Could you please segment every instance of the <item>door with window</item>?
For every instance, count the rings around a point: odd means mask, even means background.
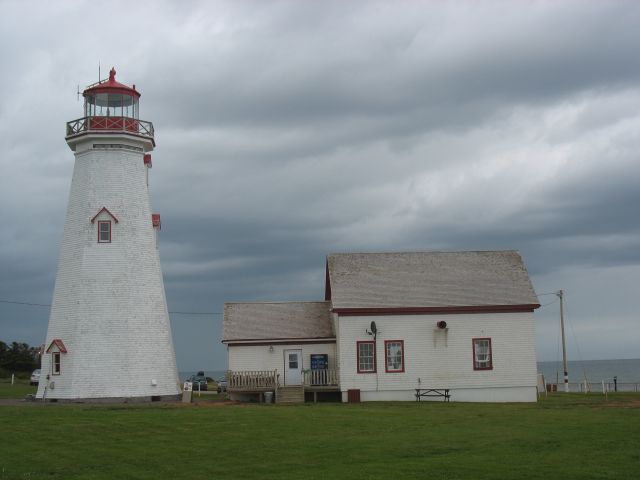
[[[285,385],[302,385],[302,350],[284,350],[284,359]]]

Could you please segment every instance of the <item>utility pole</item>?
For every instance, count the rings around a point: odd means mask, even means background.
[[[568,373],[567,358],[565,336],[564,322],[563,309],[563,290],[559,290],[556,294],[560,300],[560,320],[562,340],[563,359],[564,379],[564,388],[565,392],[569,392]]]

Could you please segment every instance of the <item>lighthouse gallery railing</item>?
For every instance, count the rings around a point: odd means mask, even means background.
[[[154,138],[154,128],[151,122],[128,117],[91,116],[77,119],[67,123],[67,137],[91,131],[103,131],[124,132],[151,138]]]

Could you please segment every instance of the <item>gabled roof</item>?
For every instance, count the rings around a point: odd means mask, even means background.
[[[332,302],[333,310],[339,313],[372,313],[376,310],[396,310],[408,313],[423,311],[478,311],[531,310],[540,306],[520,254],[516,251],[468,251],[461,252],[360,253],[332,254],[327,256],[325,299]]]
[[[279,341],[308,339],[334,339],[335,335],[332,325],[329,302],[270,302],[266,303],[225,303],[224,308],[223,333],[222,343],[235,343],[245,341],[256,341],[263,340],[275,343]]]
[[[118,219],[105,207],[101,207],[103,208],[91,219],[91,223],[94,223],[97,217],[103,212],[105,212],[114,219],[115,223],[118,223]]]
[[[67,353],[67,350],[62,340],[60,339],[53,339],[46,351],[48,354],[55,345],[61,353]]]

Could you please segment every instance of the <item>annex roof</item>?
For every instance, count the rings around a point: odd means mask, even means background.
[[[374,309],[450,308],[454,309],[523,306],[531,310],[540,306],[520,254],[516,251],[502,251],[426,252],[392,253],[358,253],[330,254],[327,258],[327,272],[325,299],[331,300],[334,311]]]
[[[263,340],[268,341],[282,341],[300,339],[335,339],[335,334],[333,330],[329,302],[266,302],[264,303],[225,303],[224,308],[223,333],[222,343],[228,343]]]

